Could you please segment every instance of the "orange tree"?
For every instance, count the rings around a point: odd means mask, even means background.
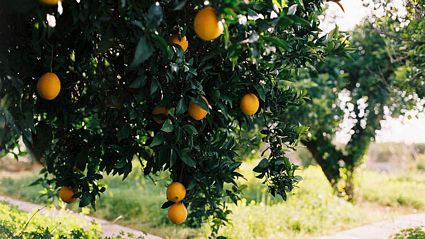
[[[303,104],[303,95],[293,89],[291,81],[301,67],[312,67],[329,53],[342,50],[340,35],[321,35],[318,18],[323,2],[315,0],[261,1],[210,1],[206,7],[204,1],[168,0],[153,1],[115,0],[66,0],[58,5],[58,1],[3,0],[0,12],[0,149],[2,154],[12,153],[17,157],[23,153],[18,144],[20,137],[35,157],[44,164],[48,182],[61,190],[61,197],[68,201],[78,198],[80,206],[95,205],[95,200],[105,189],[101,182],[104,174],[127,176],[132,170],[132,159],[138,159],[146,175],[169,170],[172,180],[184,185],[183,205],[189,206],[189,223],[194,226],[212,217],[215,230],[226,221],[226,201],[237,201],[240,190],[235,180],[243,176],[237,170],[243,160],[237,152],[246,153],[247,145],[257,141],[244,138],[251,129],[261,127],[261,139],[269,146],[254,170],[269,188],[271,194],[286,197],[300,178],[294,174],[297,167],[288,160],[284,151],[298,142],[307,128],[281,119],[287,113],[287,106]],[[174,202],[163,204],[168,207]]]

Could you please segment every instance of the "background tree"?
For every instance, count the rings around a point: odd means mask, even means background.
[[[315,160],[319,164],[330,183],[343,196],[353,200],[354,190],[353,179],[355,170],[361,163],[370,143],[374,140],[376,131],[381,129],[381,121],[390,116],[397,117],[401,115],[412,117],[410,110],[414,110],[413,115],[423,110],[425,91],[424,78],[425,62],[424,58],[425,50],[424,44],[425,38],[423,30],[425,25],[424,1],[405,1],[406,14],[400,14],[400,9],[393,5],[391,1],[375,2],[375,9],[385,10],[385,16],[373,16],[355,28],[353,32],[349,33],[351,45],[353,52],[346,56],[329,57],[325,63],[318,67],[318,71],[306,71],[300,74],[297,84],[299,88],[307,91],[312,104],[306,104],[301,107],[293,107],[290,115],[298,115],[303,124],[311,126],[310,130],[311,138],[301,141],[311,153]],[[348,132],[351,136],[348,142],[343,146],[335,144],[335,135],[344,121],[351,128]]]
[[[209,1],[219,19],[223,19],[224,33],[220,38],[213,32],[194,32],[194,17],[204,6],[204,1],[166,0],[157,1],[83,0],[64,0],[58,9],[54,1],[41,1],[50,5],[31,0],[2,0],[2,6],[9,6],[0,10],[0,149],[2,153],[22,154],[18,142],[21,137],[27,148],[44,164],[46,180],[57,187],[62,187],[61,195],[72,202],[68,194],[75,192],[81,207],[91,204],[94,208],[96,197],[106,190],[102,180],[104,173],[126,177],[132,170],[132,162],[135,157],[142,166],[144,175],[154,174],[160,171],[170,171],[171,180],[181,182],[188,191],[183,203],[189,206],[190,224],[196,226],[209,218],[214,218],[214,233],[226,220],[226,201],[237,202],[239,189],[235,179],[242,176],[236,171],[243,159],[235,153],[240,152],[247,140],[241,137],[254,128],[254,120],[263,131],[262,140],[268,144],[267,154],[254,169],[269,187],[271,194],[285,197],[299,179],[295,174],[296,166],[290,163],[284,152],[285,148],[294,146],[306,129],[297,122],[282,121],[284,115],[289,115],[288,106],[302,104],[303,98],[290,83],[298,69],[306,65],[315,65],[329,53],[343,50],[339,35],[321,36],[318,17],[321,12],[322,1],[310,0],[274,1]],[[260,110],[252,117],[245,116],[239,108],[241,97],[248,93],[254,93],[260,101]],[[38,84],[40,76],[51,70],[59,77],[60,91],[57,97],[37,93],[37,89],[59,90],[58,81],[53,75],[47,76],[46,82]],[[216,29],[217,20],[212,19],[202,29]],[[193,120],[203,114],[209,112],[203,120]],[[172,36],[170,42],[179,44],[173,46],[166,41]],[[188,108],[197,112],[186,114]],[[202,41],[216,37],[214,41]]]

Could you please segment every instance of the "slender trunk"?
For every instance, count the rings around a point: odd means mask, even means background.
[[[336,174],[330,170],[325,160],[322,155],[322,154],[317,148],[315,144],[311,141],[302,141],[302,142],[307,148],[312,155],[316,162],[321,168],[323,172],[327,179],[334,188],[339,179],[339,174]]]
[[[354,186],[354,172],[356,168],[346,164],[344,166],[339,164],[341,161],[345,163],[353,161],[349,156],[348,156],[339,151],[335,146],[329,143],[325,145],[326,151],[318,146],[317,141],[313,140],[308,141],[304,139],[302,142],[307,148],[310,152],[315,160],[321,168],[324,174],[334,190],[338,196],[342,197],[351,202],[354,198],[355,187]],[[338,186],[343,182],[343,187]],[[327,159],[324,158],[323,155],[327,155]],[[324,139],[320,139],[322,144]],[[342,168],[345,170],[340,170]]]

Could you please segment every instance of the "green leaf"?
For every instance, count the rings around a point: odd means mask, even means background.
[[[84,192],[82,195],[81,199],[79,203],[79,207],[84,207],[90,204],[92,200],[92,195],[89,193],[88,192]]]
[[[158,3],[160,2],[154,2],[150,7],[148,11],[148,18],[150,21],[150,23],[156,26],[159,26],[163,19],[163,11],[161,5]]]
[[[190,124],[186,124],[188,125],[184,125],[183,128],[186,132],[192,135],[194,135],[198,134],[198,132],[196,128],[192,125]]]
[[[253,170],[254,172],[261,173],[265,172],[268,169],[269,165],[269,161],[266,159],[262,159],[259,163]]]
[[[161,131],[168,133],[173,132],[174,128],[170,119],[167,119],[164,123],[161,129]]]
[[[162,144],[165,140],[165,138],[163,134],[162,133],[158,133],[157,136],[156,134],[151,144],[150,143],[150,147],[154,147]]]
[[[262,101],[265,101],[266,100],[265,91],[263,86],[257,83],[257,84],[254,85],[254,87],[256,90],[259,97]]]
[[[297,182],[301,182],[303,179],[301,176],[297,175],[298,176],[294,176],[294,180]]]
[[[187,106],[185,102],[184,98],[183,98],[179,100],[176,107],[176,116],[178,116],[182,114],[187,111]]]
[[[175,203],[171,201],[168,201],[164,203],[163,204],[161,207],[163,209],[165,209],[173,205]]]
[[[288,49],[289,47],[287,42],[281,38],[274,36],[270,37],[263,37],[264,40],[269,43],[273,45],[284,49]]]
[[[179,155],[182,160],[187,166],[195,168],[196,167],[196,163],[190,156],[187,152],[188,151],[181,151]]]
[[[153,54],[154,50],[151,45],[149,41],[147,40],[145,36],[142,36],[139,41],[135,51],[134,58],[131,64],[130,65],[131,68],[135,68],[137,67],[144,62]]]
[[[194,98],[191,97],[191,101],[198,105],[206,111],[209,112],[209,108],[208,104],[204,101],[204,99],[200,97]]]
[[[296,0],[294,1],[304,9],[304,4],[303,0]]]
[[[138,76],[129,86],[129,88],[133,89],[137,89],[143,87],[146,83],[146,76],[144,75],[140,75],[142,76]]]
[[[131,130],[129,126],[127,125],[125,125],[118,131],[117,136],[118,140],[120,141],[124,139],[129,137],[131,133]]]
[[[176,1],[175,1],[173,10],[178,11],[178,10],[182,10],[186,4],[187,2],[187,0],[178,0]]]
[[[152,79],[150,87],[150,95],[153,96],[157,91],[159,87],[159,83],[156,79]]]

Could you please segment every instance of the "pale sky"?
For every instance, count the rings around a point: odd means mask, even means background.
[[[327,2],[328,8],[326,12],[326,17],[325,21],[321,25],[322,29],[327,32],[333,29],[335,25],[331,23],[333,19],[342,31],[350,30],[363,19],[367,15],[371,14],[371,9],[364,7],[361,0],[341,0],[340,4],[344,7],[345,11],[344,13],[342,10],[336,3],[331,2]]]
[[[405,119],[389,119],[383,122],[382,129],[377,134],[377,142],[394,142],[417,143],[425,143],[425,114],[421,114],[418,119],[413,119],[409,120]],[[346,11],[344,13],[338,5],[332,2],[327,3],[329,7],[326,13],[326,17],[323,21],[321,27],[324,31],[328,32],[334,28],[335,24],[339,25],[340,30],[345,31],[350,30],[366,16],[372,13],[371,7],[364,7],[361,0],[341,0],[341,3]],[[347,142],[349,138],[348,131],[347,129],[340,132],[336,135],[336,141],[341,142]]]

